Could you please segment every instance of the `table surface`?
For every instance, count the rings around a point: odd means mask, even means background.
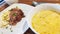
[[[60,3],[60,0],[19,0],[19,3],[22,3],[31,5],[33,1],[40,2],[52,3]],[[23,34],[35,34],[30,28]]]
[[[43,2],[54,3],[60,3],[60,0],[20,0],[17,2],[22,3],[23,3],[31,5],[33,1],[39,2]]]
[[[60,3],[60,0],[18,0],[18,3],[22,3],[32,5],[32,3],[33,1],[40,2],[52,3]],[[23,34],[35,34],[30,28]],[[2,9],[0,7],[0,11],[4,10],[3,9],[4,8],[6,8],[7,4],[6,6],[2,8]]]

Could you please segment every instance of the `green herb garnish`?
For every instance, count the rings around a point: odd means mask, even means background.
[[[13,32],[13,30],[10,31]]]
[[[6,29],[8,28],[7,26]]]
[[[12,27],[11,25],[10,31],[13,32]]]
[[[14,12],[13,16],[17,16],[16,12],[15,14]]]

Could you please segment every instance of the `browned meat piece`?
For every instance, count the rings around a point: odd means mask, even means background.
[[[11,9],[10,12],[9,16],[10,14],[10,19],[9,24],[11,25],[15,25],[20,21],[21,21],[22,18],[25,17],[24,14],[21,9],[13,8],[15,9]]]

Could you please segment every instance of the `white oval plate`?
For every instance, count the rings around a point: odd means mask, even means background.
[[[28,25],[26,25],[28,23],[26,22],[26,18],[24,18],[15,26],[12,29],[13,29],[13,32],[10,32],[8,29],[0,29],[0,34],[2,34],[2,32],[3,32],[3,34],[23,34],[29,28]],[[33,10],[34,7],[25,4],[18,4],[18,3],[14,4],[10,6],[1,12],[0,12],[0,16],[1,14],[9,10],[11,10],[12,8],[16,8],[16,6],[24,12],[25,17],[26,17],[30,10]],[[3,31],[1,32],[1,31]],[[26,26],[25,25],[26,25]]]

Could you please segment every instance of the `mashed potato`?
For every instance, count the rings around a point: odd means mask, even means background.
[[[33,16],[32,21],[32,27],[40,34],[60,34],[60,14],[54,11],[50,10],[40,10],[42,11],[37,13]]]
[[[8,11],[3,13],[0,15],[0,29],[2,27],[6,27],[8,25],[9,21],[9,13],[11,12]]]

